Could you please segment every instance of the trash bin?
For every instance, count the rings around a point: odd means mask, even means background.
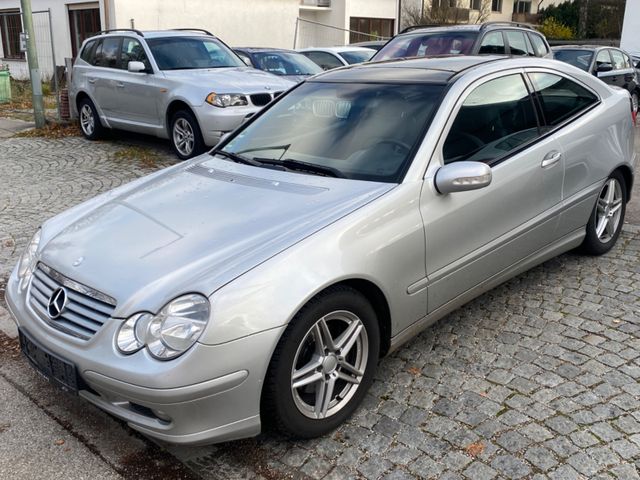
[[[7,66],[6,68],[0,65],[0,104],[5,103],[9,103],[11,100],[11,95],[10,74]]]

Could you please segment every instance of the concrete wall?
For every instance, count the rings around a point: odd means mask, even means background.
[[[640,55],[640,27],[640,2],[636,0],[627,0],[626,5],[620,44],[621,48],[635,55]]]

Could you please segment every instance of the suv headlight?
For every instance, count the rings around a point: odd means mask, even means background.
[[[248,105],[248,101],[245,95],[239,94],[217,94],[213,92],[206,97],[206,102],[214,106],[225,108],[225,107],[240,106],[244,106]]]
[[[193,346],[201,335],[209,319],[210,307],[208,299],[200,294],[189,294],[177,298],[165,305],[156,316],[150,313],[137,313],[128,318],[121,326],[117,335],[117,347],[123,354],[132,354],[146,346],[151,355],[158,359],[167,360],[177,357]]]
[[[36,254],[39,246],[41,235],[41,229],[38,229],[25,249],[19,261],[18,270],[17,274],[20,281],[19,288],[20,290],[24,290],[27,286],[35,269],[37,261]]]

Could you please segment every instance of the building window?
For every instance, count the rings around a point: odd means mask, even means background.
[[[470,0],[470,9],[475,10],[481,10],[483,0]]]
[[[86,38],[90,37],[101,30],[100,15],[98,4],[93,8],[86,8],[86,4],[82,4],[84,8],[76,8],[72,5],[69,5],[69,20],[73,57],[76,57],[79,49]]]
[[[15,11],[13,12],[0,12],[0,35],[2,39],[3,58],[10,59],[24,59],[25,57],[24,52],[20,52],[20,34],[22,30],[20,11]]]
[[[496,12],[501,13],[502,11],[502,0],[492,0],[492,12]]]
[[[523,1],[519,0],[514,3],[514,13],[524,14],[528,14],[531,13],[531,2],[529,1]]]
[[[393,36],[394,32],[394,19],[357,17],[351,17],[350,20],[350,43],[352,43],[389,38]],[[370,34],[368,35],[362,35],[359,33]]]

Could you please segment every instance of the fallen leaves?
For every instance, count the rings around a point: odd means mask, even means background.
[[[75,123],[64,124],[51,122],[45,125],[45,127],[40,129],[31,129],[20,132],[15,135],[15,137],[26,137],[30,138],[39,137],[51,139],[56,139],[74,136],[80,136],[81,132],[79,126]]]
[[[419,376],[421,374],[421,370],[419,368],[415,367],[411,367],[406,371],[411,374],[415,376]]]
[[[54,443],[56,446],[60,446],[65,444],[65,440],[63,439],[59,439],[54,442]]]
[[[476,457],[483,453],[485,446],[482,442],[475,442],[466,446],[465,449],[466,453],[473,457]]]

